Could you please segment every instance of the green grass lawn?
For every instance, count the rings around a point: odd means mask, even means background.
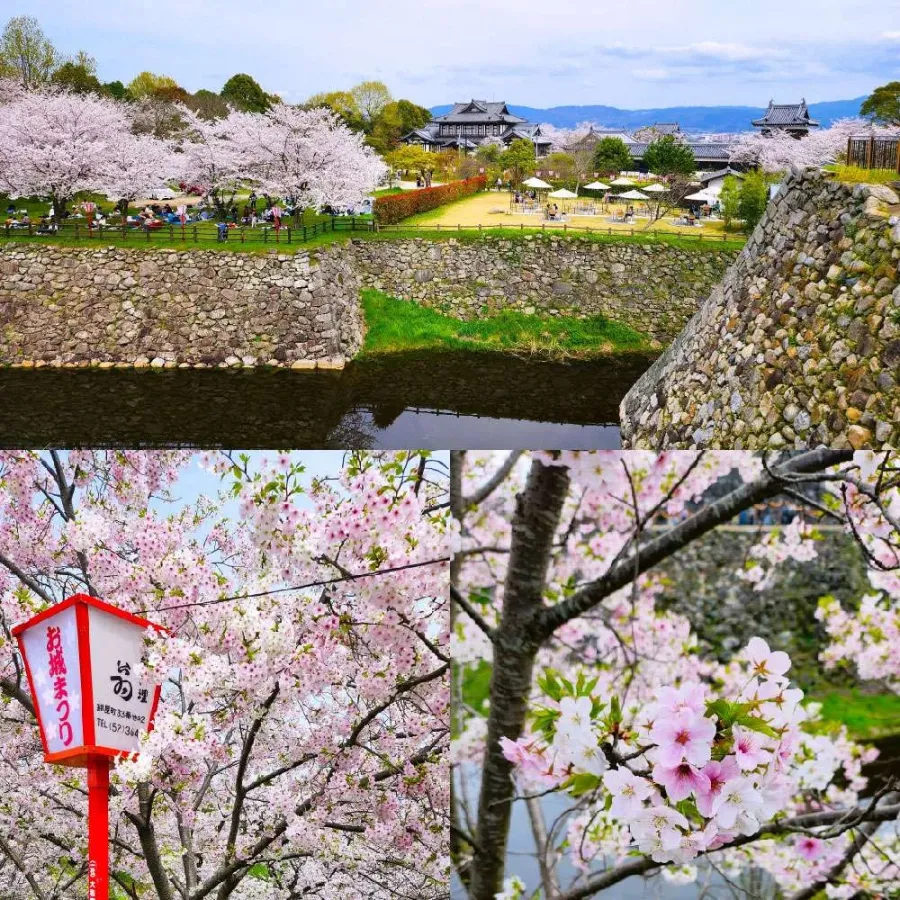
[[[647,338],[625,325],[598,315],[584,319],[528,315],[514,311],[504,311],[495,316],[471,321],[462,321],[410,302],[393,298],[373,290],[363,290],[362,299],[368,330],[361,354],[370,356],[390,353],[424,349],[497,351],[556,357],[582,358],[624,351],[639,351],[648,348]]]
[[[845,183],[887,184],[896,181],[900,181],[900,174],[895,170],[867,169],[859,167],[843,165],[835,165],[825,167],[834,173],[837,179]]]
[[[859,739],[870,739],[882,736],[900,733],[900,694],[875,694],[867,693],[856,688],[834,688],[821,693],[815,693],[809,698],[822,704],[822,715],[827,721],[846,725],[852,737]]]

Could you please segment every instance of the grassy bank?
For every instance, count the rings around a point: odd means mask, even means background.
[[[859,167],[843,165],[826,166],[827,170],[833,172],[837,180],[850,184],[862,183],[869,184],[887,184],[893,182],[900,181],[900,174],[895,170],[869,169]]]
[[[858,739],[872,739],[887,735],[900,733],[900,696],[893,694],[875,694],[867,693],[856,688],[841,688],[813,694],[812,699],[822,703],[822,715],[827,721],[846,725],[852,737]]]
[[[648,349],[648,342],[644,336],[625,325],[597,316],[581,319],[565,317],[541,317],[508,310],[486,319],[461,321],[410,302],[393,298],[373,290],[363,290],[362,301],[368,329],[361,354],[370,356],[415,350],[434,350],[499,351],[559,358],[585,358],[625,351],[635,352]]]

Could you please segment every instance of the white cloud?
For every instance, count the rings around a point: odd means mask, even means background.
[[[636,78],[649,81],[663,81],[670,77],[669,71],[664,68],[640,68],[632,71],[631,74]]]
[[[142,68],[168,73],[189,89],[218,89],[234,71],[248,71],[264,86],[295,102],[321,90],[345,88],[364,78],[380,77],[398,94],[428,106],[478,94],[523,105],[595,103],[642,108],[688,103],[765,105],[771,95],[819,100],[858,96],[896,76],[895,44],[900,31],[885,31],[885,0],[843,0],[839,7],[816,0],[769,0],[724,4],[717,0],[631,0],[626,4],[602,4],[602,17],[596,0],[554,0],[550,18],[544,0],[456,0],[452,3],[390,0],[359,4],[358,0],[269,0],[263,5],[241,0],[99,0],[78,4],[49,0],[0,0],[5,15],[34,14],[61,49],[68,53],[83,48],[97,56],[102,78],[128,80]]]

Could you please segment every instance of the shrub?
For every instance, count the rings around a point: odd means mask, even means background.
[[[401,194],[377,196],[373,206],[373,213],[376,223],[384,225],[395,224],[410,216],[434,209],[448,203],[477,193],[485,189],[487,179],[481,175],[464,180],[456,181],[435,187],[412,191],[405,191]]]

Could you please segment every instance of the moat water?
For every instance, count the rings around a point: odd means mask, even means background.
[[[70,446],[178,446],[280,448],[360,448],[507,449],[549,447],[580,449],[619,447],[618,406],[625,393],[650,364],[653,357],[637,354],[602,360],[560,362],[507,355],[426,352],[353,361],[343,371],[244,370],[7,369],[0,372],[0,445],[7,447]]]

